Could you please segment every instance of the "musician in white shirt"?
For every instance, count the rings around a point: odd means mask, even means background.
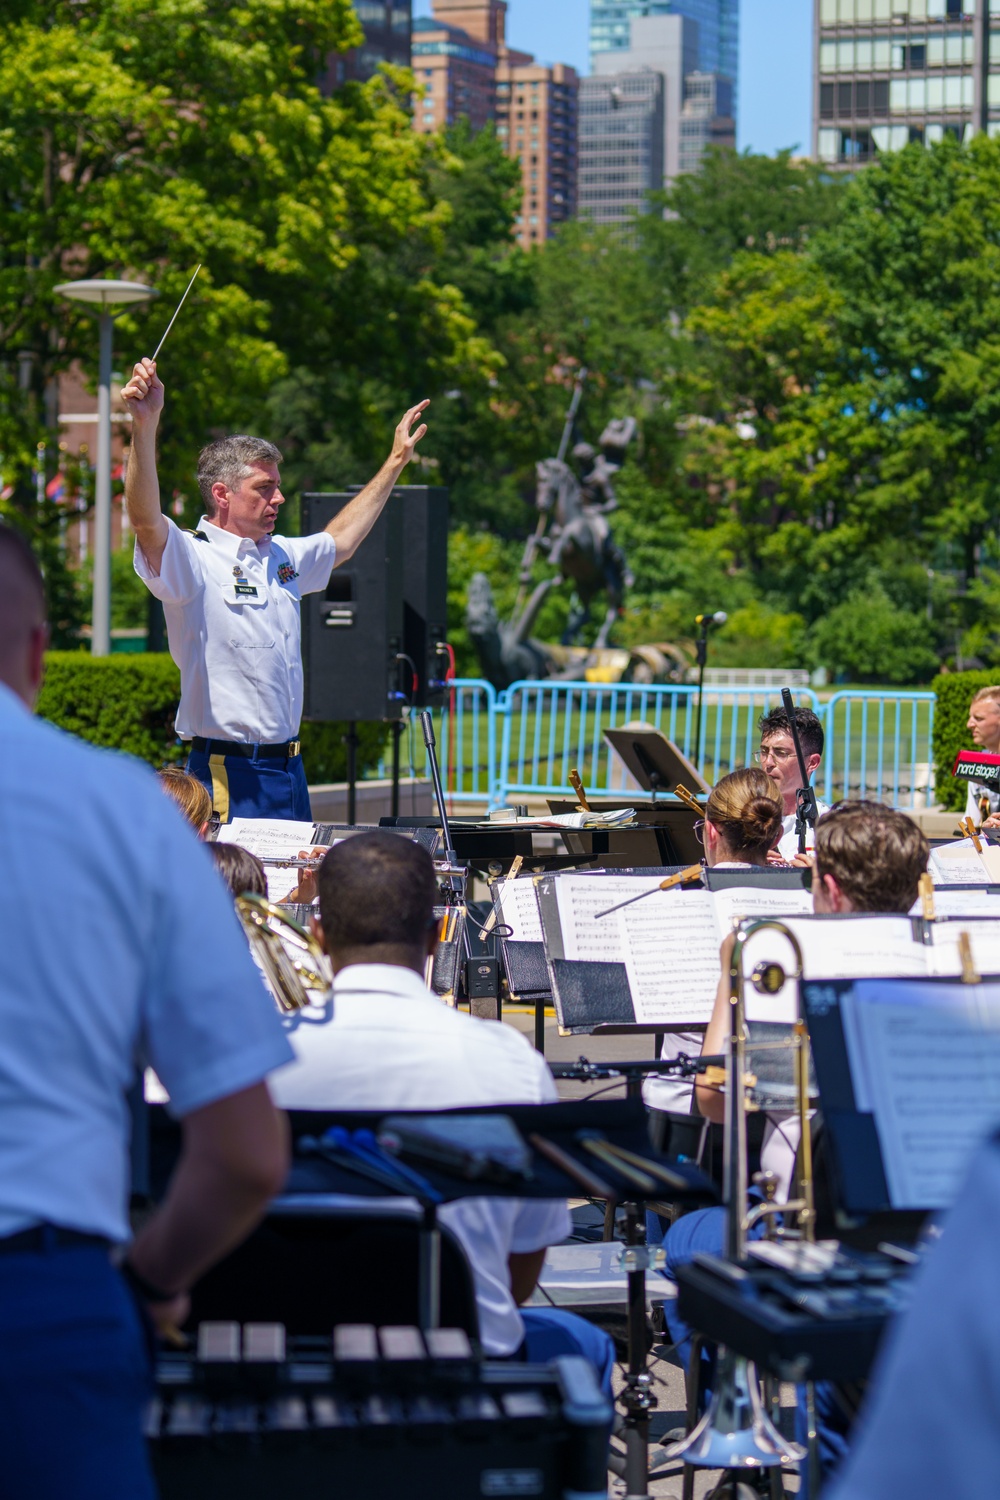
[[[298,1061],[273,1074],[270,1082],[276,1102],[287,1109],[442,1110],[481,1105],[554,1102],[558,1096],[545,1060],[520,1033],[501,1023],[485,1021],[446,1006],[423,982],[424,965],[436,946],[435,877],[432,861],[424,848],[395,834],[377,831],[340,842],[326,854],[319,873],[320,921],[313,926],[329,953],[335,978],[331,1004],[323,1015],[299,1013],[285,1022]],[[571,1223],[565,1201],[469,1197],[443,1207],[438,1215],[463,1244],[473,1271],[482,1345],[490,1356],[546,1360],[559,1353],[581,1353],[589,1358],[609,1391],[614,1349],[606,1334],[584,1320],[558,1309],[519,1307],[534,1291],[547,1249],[569,1235]]]
[[[971,702],[967,724],[974,742],[989,754],[1000,755],[1000,685],[984,687],[975,694]],[[984,828],[1000,828],[1000,790],[993,786],[969,780],[965,816]],[[985,800],[988,811],[984,820],[981,803]]]
[[[792,862],[799,853],[798,835],[795,831],[797,792],[802,784],[794,742],[786,712],[782,709],[774,709],[759,720],[760,749],[755,758],[760,766],[780,787],[782,798],[782,833],[770,860],[777,863]],[[820,765],[824,746],[824,732],[821,722],[811,710],[797,705],[794,711],[794,720],[802,748],[806,772],[811,782]],[[811,828],[806,829],[806,853],[811,853],[814,846],[814,834]],[[818,817],[829,810],[826,804],[817,800]]]

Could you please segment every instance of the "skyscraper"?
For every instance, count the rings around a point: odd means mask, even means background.
[[[348,80],[364,80],[372,76],[381,64],[388,63],[403,67],[410,67],[411,0],[356,0],[355,8],[366,38],[362,45],[345,54],[334,55],[328,60],[327,69],[320,81],[320,88],[327,94]]]
[[[631,23],[637,18],[672,15],[681,15],[698,23],[699,53],[696,65],[699,71],[721,75],[736,85],[738,66],[738,0],[591,0],[590,21],[590,52],[592,69],[597,54],[634,48]]]
[[[899,149],[912,140],[932,144],[949,134],[963,141],[979,130],[1000,134],[1000,32],[990,30],[990,14],[1000,10],[999,0],[815,0],[813,154],[821,161],[848,167],[861,164],[882,151]]]
[[[678,13],[633,18],[630,24],[630,48],[597,53],[594,57],[594,75],[608,80],[616,75],[651,71],[663,77],[663,139],[661,179],[650,186],[658,187],[672,183],[679,173],[697,170],[703,151],[708,144],[735,146],[731,80],[699,70],[699,25],[688,17]]]
[[[425,94],[414,106],[415,128],[429,133],[465,115],[475,130],[495,118],[497,134],[509,155],[519,160],[522,179],[522,211],[516,225],[517,239],[527,249],[551,236],[556,225],[574,216],[576,192],[577,73],[570,66],[544,64],[508,46],[505,37],[506,0],[432,0],[433,19],[419,17],[414,25],[413,66]]]
[[[648,194],[663,184],[664,110],[665,79],[661,73],[648,69],[635,73],[618,73],[581,79],[579,88],[578,165],[577,209],[597,223],[627,223],[631,216],[648,208]]]

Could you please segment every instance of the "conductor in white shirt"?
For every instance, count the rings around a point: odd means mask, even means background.
[[[274,1100],[284,1108],[316,1110],[441,1110],[481,1105],[555,1102],[558,1093],[546,1063],[521,1034],[502,1023],[481,1020],[446,1006],[423,982],[425,962],[436,946],[435,877],[431,858],[423,848],[391,832],[371,832],[340,842],[325,857],[319,871],[320,924],[314,924],[329,954],[335,976],[332,1006],[325,1019],[290,1017],[286,1026],[298,1059],[270,1079]],[[609,1394],[614,1348],[605,1332],[563,1310],[521,1307],[537,1285],[547,1247],[566,1239],[572,1225],[565,1201],[466,1198],[440,1209],[439,1216],[462,1243],[473,1273],[482,1344],[489,1356],[544,1361],[569,1352],[589,1358]]]
[[[397,427],[391,453],[376,475],[319,534],[296,539],[274,533],[285,498],[280,486],[281,453],[271,442],[243,434],[207,445],[198,459],[198,480],[205,511],[194,531],[184,531],[161,511],[156,462],[156,433],[164,402],[164,388],[150,359],[138,361],[121,395],[132,417],[131,445],[124,498],[135,537],[135,569],[152,593],[163,602],[170,652],[181,672],[181,697],[175,728],[191,747],[187,767],[211,792],[214,811],[224,823],[237,816],[311,820],[308,789],[298,738],[303,703],[300,598],[325,589],[333,567],[348,560],[369,533],[427,429],[417,423],[428,401],[409,409]]]
[[[0,997],[0,1493],[9,1500],[155,1500],[140,1420],[149,1392],[149,1371],[136,1300],[161,1327],[185,1320],[189,1285],[248,1233],[285,1177],[287,1153],[283,1126],[263,1081],[290,1053],[227,896],[196,836],[151,773],[130,758],[88,746],[33,717],[46,639],[42,577],[23,539],[0,525],[0,817],[5,835],[0,863],[4,943]],[[120,1271],[115,1267],[131,1237],[128,1219],[130,1120],[127,1096],[146,1061],[164,1081],[183,1129],[183,1153],[162,1206],[131,1242]],[[38,849],[49,849],[43,900],[33,873]]]

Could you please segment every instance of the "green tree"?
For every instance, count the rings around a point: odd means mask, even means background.
[[[326,420],[353,478],[381,456],[404,404],[490,365],[490,353],[457,289],[434,276],[448,215],[429,187],[431,149],[413,129],[407,105],[411,75],[391,71],[323,98],[316,85],[329,56],[358,44],[362,35],[349,0],[245,0],[238,8],[201,0],[88,0],[14,0],[0,19],[0,467],[9,502],[30,532],[37,529],[31,473],[36,443],[45,438],[54,462],[51,392],[56,375],[75,360],[93,370],[96,340],[93,320],[52,293],[58,281],[87,276],[124,275],[156,283],[161,301],[120,318],[116,345],[122,369],[151,347],[196,260],[205,268],[160,362],[169,395],[160,444],[163,489],[193,497],[192,464],[201,444],[222,430],[262,424],[268,394],[293,380],[304,402],[317,379]]]

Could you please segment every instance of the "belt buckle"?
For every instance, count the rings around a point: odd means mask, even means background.
[[[287,750],[288,758],[298,757],[301,753],[301,747],[300,740],[296,739],[289,742]]]

